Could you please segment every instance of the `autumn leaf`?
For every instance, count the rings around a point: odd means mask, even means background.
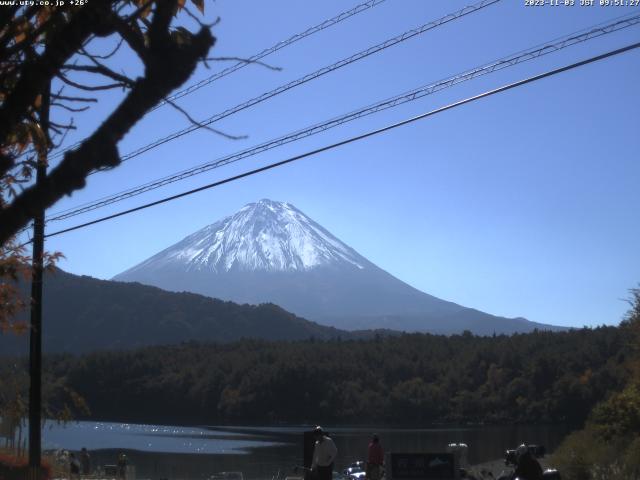
[[[48,146],[47,138],[44,132],[40,126],[36,123],[29,123],[28,127],[30,134],[31,141],[35,147],[42,156],[47,152]]]
[[[21,124],[16,127],[15,135],[15,139],[13,143],[15,143],[17,147],[17,150],[19,154],[23,152],[31,141],[31,136],[29,128],[26,124]]]
[[[28,332],[29,328],[28,324],[25,322],[15,322],[12,326],[11,330],[16,334],[19,335],[26,334],[24,333]]]
[[[22,18],[21,23],[16,26],[16,34],[14,35],[14,39],[16,43],[20,43],[26,39],[30,26],[29,22],[26,19]]]
[[[204,13],[204,0],[191,0],[192,2],[198,9],[203,15]]]
[[[45,23],[50,17],[51,15],[51,8],[46,6],[45,6],[39,10],[37,14],[36,20],[36,24],[38,27]]]
[[[144,8],[140,15],[141,15],[141,18],[147,18],[150,14],[152,10],[151,5],[151,3],[149,3],[146,8]]]

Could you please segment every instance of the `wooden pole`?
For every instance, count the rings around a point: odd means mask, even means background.
[[[41,454],[42,368],[42,299],[44,240],[44,207],[34,215],[32,263],[31,311],[30,322],[30,383],[29,406],[29,472],[30,480],[40,480]],[[48,83],[42,95],[39,117],[40,125],[46,139],[47,144],[38,149],[38,158],[36,174],[36,184],[42,184],[46,177],[48,159],[47,154],[49,150],[48,140],[50,95],[50,83]]]

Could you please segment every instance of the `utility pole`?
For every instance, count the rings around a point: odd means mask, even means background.
[[[29,405],[29,480],[41,480],[41,439],[42,383],[42,303],[44,240],[44,222],[45,212],[43,207],[34,215],[32,265],[31,311],[30,320],[30,382]],[[38,159],[36,173],[36,185],[42,184],[46,177],[49,146],[49,135],[50,83],[48,81],[41,96],[41,103],[39,115],[40,127],[44,134],[45,144],[37,149]]]

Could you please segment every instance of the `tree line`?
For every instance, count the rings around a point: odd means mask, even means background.
[[[190,342],[171,346],[149,347],[131,351],[110,351],[77,356],[68,354],[50,355],[45,360],[47,379],[84,398],[91,413],[79,413],[80,418],[121,421],[188,424],[321,422],[429,425],[441,423],[485,422],[492,423],[532,423],[561,422],[571,425],[581,425],[598,402],[623,389],[631,371],[630,360],[634,353],[627,337],[628,326],[602,328],[479,337],[468,332],[448,337],[425,334],[405,334],[395,337],[379,337],[369,340],[315,340],[280,342],[245,340],[224,344]],[[16,368],[16,362],[6,360],[2,368]]]
[[[628,373],[623,387],[599,401],[590,412],[583,428],[574,432],[565,439],[554,455],[554,461],[561,469],[566,480],[594,480],[599,479],[624,480],[640,478],[640,289],[633,289],[631,302],[632,306],[621,328],[625,335],[625,350],[631,354],[626,369]]]

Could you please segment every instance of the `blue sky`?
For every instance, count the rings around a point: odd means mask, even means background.
[[[371,261],[415,287],[433,295],[497,315],[525,317],[533,321],[572,326],[618,324],[627,308],[628,290],[640,283],[640,256],[637,249],[640,227],[639,96],[640,51],[635,51],[467,105],[381,135],[262,174],[108,222],[49,239],[46,248],[64,252],[61,269],[107,279],[201,228],[262,197],[291,202]],[[92,175],[85,189],[51,207],[49,214],[197,165],[578,30],[635,11],[630,7],[598,6],[525,6],[524,0],[507,0],[442,26],[221,121],[213,126],[231,134],[249,136],[243,140],[231,140],[200,130],[140,156],[109,172]],[[282,72],[251,65],[179,101],[196,119],[207,117],[380,42],[472,3],[455,1],[391,0],[264,59]],[[501,85],[640,40],[640,27],[634,27],[442,91],[436,94],[103,209],[48,226],[53,231],[198,186],[416,115]],[[206,3],[208,19],[221,18],[213,32],[218,40],[211,56],[247,57],[355,5],[357,1],[275,2],[220,0]],[[185,118],[168,106],[147,115],[121,143],[122,154],[186,126]],[[111,92],[92,111],[75,117],[80,129],[66,140],[71,144],[89,132],[121,97]],[[133,74],[141,67],[126,52],[117,59],[122,69]],[[188,84],[208,76],[228,64],[214,61],[210,70],[201,67]],[[110,40],[94,48],[106,52]]]

